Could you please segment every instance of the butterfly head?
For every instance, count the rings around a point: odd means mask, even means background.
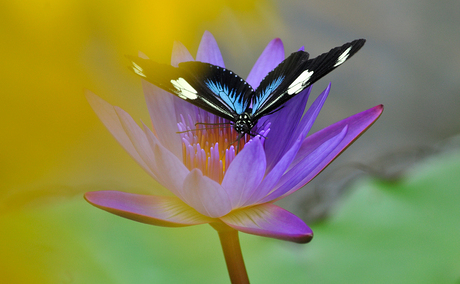
[[[243,113],[238,115],[235,119],[234,127],[235,131],[241,134],[244,133],[250,134],[251,129],[254,127],[255,123],[253,116],[249,112],[245,112]]]

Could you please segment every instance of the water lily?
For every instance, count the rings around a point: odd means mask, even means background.
[[[380,105],[342,120],[316,133],[307,136],[330,91],[330,85],[318,96],[307,112],[303,115],[311,89],[307,89],[286,103],[281,110],[261,119],[256,127],[257,137],[246,137],[240,141],[240,150],[237,154],[235,145],[231,145],[237,135],[233,128],[195,124],[200,123],[225,123],[223,119],[198,108],[143,80],[142,84],[152,123],[152,129],[145,125],[139,126],[127,112],[110,104],[88,91],[86,96],[95,112],[114,137],[139,165],[162,186],[174,194],[174,196],[145,195],[116,191],[94,191],[85,194],[86,200],[97,207],[117,215],[140,222],[159,226],[176,227],[204,224],[210,224],[219,232],[228,264],[234,258],[238,263],[238,250],[232,252],[232,241],[239,248],[237,231],[300,243],[310,242],[314,233],[300,218],[272,203],[298,190],[315,177],[374,122],[384,110]],[[274,39],[266,47],[249,74],[247,81],[255,89],[264,77],[284,59],[284,48],[280,39]],[[196,60],[224,67],[222,56],[215,40],[209,32],[205,32],[197,52]],[[175,67],[181,62],[195,60],[181,43],[175,43],[171,63]],[[233,281],[246,271],[240,271],[231,277]],[[234,269],[244,269],[244,265]]]

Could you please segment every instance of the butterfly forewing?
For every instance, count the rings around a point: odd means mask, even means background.
[[[132,62],[132,68],[135,73],[151,83],[209,112],[232,121],[239,111],[245,111],[249,102],[242,99],[253,92],[251,88],[244,80],[237,76],[230,70],[206,63],[193,61],[180,63],[178,68],[169,65],[156,63],[150,60],[127,56]]]
[[[365,39],[359,39],[332,49],[330,51],[312,59],[308,59],[308,53],[301,51],[296,52],[292,54],[265,77],[256,91],[253,101],[253,113],[255,120],[274,111],[281,107],[285,102],[305,89],[336,68],[342,64],[358,51],[365,43]],[[273,91],[271,86],[276,86]]]

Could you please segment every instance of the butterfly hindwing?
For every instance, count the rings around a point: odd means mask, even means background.
[[[156,63],[150,60],[128,56],[132,63],[132,68],[135,73],[151,83],[201,108],[218,116],[231,120],[238,114],[244,112],[249,104],[251,95],[253,92],[252,88],[241,78],[229,70],[211,64],[194,61],[180,63],[178,68],[169,65]]]
[[[252,101],[252,115],[261,114],[265,115],[276,109],[289,99],[290,99],[290,96],[284,96],[283,94],[295,79],[299,77],[304,70],[303,66],[307,61],[309,57],[308,53],[303,51],[299,51],[292,54],[282,62],[263,79],[256,91]]]
[[[308,53],[301,51],[293,53],[264,78],[256,91],[253,101],[253,114],[256,119],[275,111],[280,107],[288,100],[302,91],[336,68],[342,64],[359,50],[365,43],[365,39],[358,39],[335,48],[312,59],[308,59]]]

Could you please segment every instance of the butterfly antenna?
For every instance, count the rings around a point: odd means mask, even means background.
[[[200,125],[233,125],[229,122],[225,123],[204,123],[199,122],[195,123],[195,126]]]
[[[237,140],[235,140],[229,144],[229,146],[233,145],[236,141],[237,145],[237,149],[236,154],[238,154],[239,150],[240,143],[240,139],[246,134],[244,133],[240,133],[242,134],[239,134],[237,138],[235,139]]]
[[[176,134],[187,133],[187,132],[196,131],[202,130],[215,129],[223,128],[225,127],[221,127],[217,126],[218,127],[213,127],[201,128],[191,129],[183,131],[177,131]]]

